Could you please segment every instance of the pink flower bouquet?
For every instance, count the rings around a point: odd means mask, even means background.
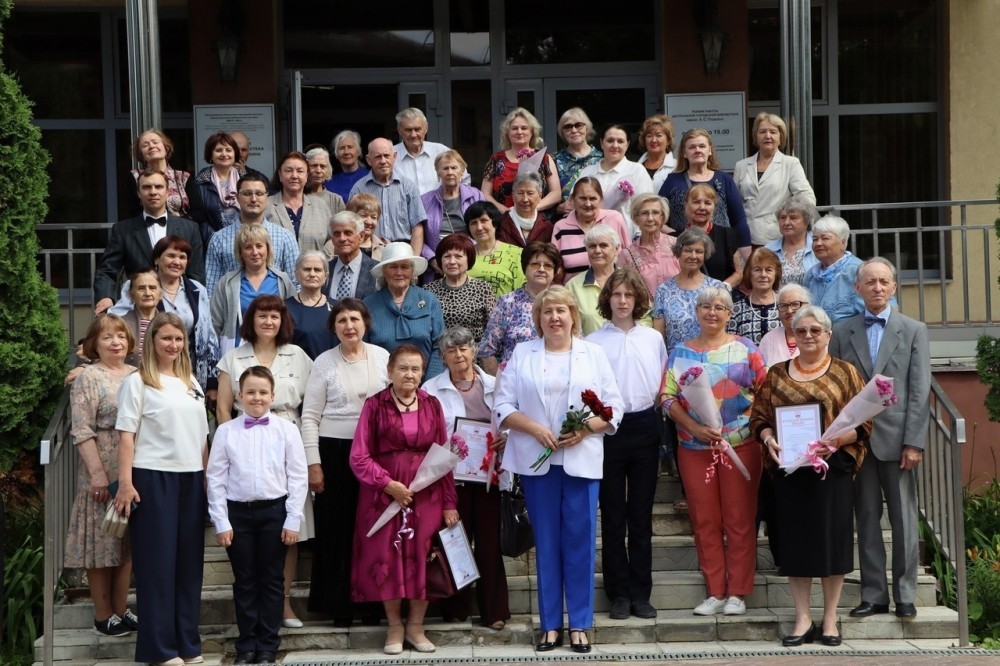
[[[711,428],[721,430],[723,426],[721,414],[713,388],[703,366],[694,365],[681,373],[678,379],[681,395],[702,423]],[[733,463],[745,479],[749,481],[751,477],[745,466],[729,443],[721,439],[710,443],[713,449],[713,461],[706,470],[705,482],[709,483],[714,476],[717,463],[730,468],[729,460]],[[720,451],[728,456],[729,462],[720,455]]]
[[[463,457],[453,451],[450,442],[448,446],[434,444],[429,448],[416,472],[413,480],[408,487],[411,492],[416,493],[428,487],[448,474]],[[402,508],[397,501],[393,500],[369,531],[366,536],[370,537],[391,520]],[[468,449],[461,437],[457,438],[465,448],[465,455],[468,456]],[[406,518],[404,514],[402,533],[406,530]],[[412,531],[410,531],[407,538],[412,538]]]
[[[848,402],[817,441],[810,442],[804,455],[792,462],[781,466],[789,474],[801,467],[808,465],[825,478],[826,473],[829,468],[825,458],[837,449],[823,443],[833,441],[856,428],[883,411],[888,407],[898,402],[898,398],[894,392],[894,379],[881,375],[876,375],[857,395]]]

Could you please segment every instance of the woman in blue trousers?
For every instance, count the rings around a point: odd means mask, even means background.
[[[581,328],[578,304],[570,292],[561,286],[553,286],[538,295],[533,306],[533,322],[541,338],[520,343],[499,378],[494,410],[499,427],[510,430],[503,458],[503,467],[520,475],[535,536],[539,608],[542,633],[535,650],[547,651],[563,645],[563,597],[567,606],[572,650],[586,654],[591,648],[587,632],[593,623],[598,493],[603,470],[604,434],[615,434],[624,406],[612,369],[603,348],[578,338]],[[581,393],[590,390],[613,412],[607,420],[596,415],[585,420],[581,429],[560,433],[568,411],[583,408]]]

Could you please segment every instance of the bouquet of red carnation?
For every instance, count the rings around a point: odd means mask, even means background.
[[[595,392],[589,389],[580,394],[585,407],[581,409],[575,409],[571,406],[561,427],[560,434],[567,434],[577,432],[585,429],[591,432],[594,432],[585,421],[595,416],[609,423],[613,417],[613,411],[612,407],[604,405]],[[541,466],[552,454],[554,450],[546,448],[530,468],[537,471]]]

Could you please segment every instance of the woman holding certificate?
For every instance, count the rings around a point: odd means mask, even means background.
[[[409,489],[431,448],[447,440],[444,416],[439,401],[418,387],[428,361],[413,344],[403,343],[390,353],[388,363],[389,387],[368,397],[360,414],[349,458],[350,465],[360,484],[353,543],[351,580],[353,602],[383,602],[388,624],[384,653],[392,655],[402,654],[404,641],[423,654],[437,649],[424,634],[424,619],[427,607],[427,562],[433,536],[444,526],[451,527],[459,521],[453,474],[449,471],[428,486],[415,492]],[[371,530],[394,501],[403,509],[368,537]],[[409,602],[405,626],[403,622],[403,599]]]
[[[700,331],[699,336],[678,345],[670,354],[663,390],[663,406],[678,428],[678,467],[685,484],[698,559],[709,596],[693,610],[696,615],[741,615],[746,613],[744,598],[753,591],[756,556],[756,530],[757,492],[762,466],[760,450],[751,436],[750,414],[755,394],[766,377],[766,365],[755,345],[749,340],[726,332],[734,304],[727,289],[712,286],[698,294],[696,310]]]
[[[498,490],[488,491],[488,480],[484,473],[481,481],[456,479],[459,514],[475,546],[474,555],[481,576],[475,586],[482,624],[496,630],[503,629],[510,616],[506,575],[499,545],[500,504]],[[469,436],[456,427],[456,419],[474,425],[477,420],[488,429],[494,400],[495,379],[475,364],[476,342],[471,331],[463,326],[447,330],[438,343],[447,370],[424,383],[423,389],[441,402],[449,437],[457,432],[467,440]],[[454,596],[439,602],[445,621],[463,622],[469,615],[471,585],[458,591]],[[486,452],[467,441],[473,454],[469,458],[473,468],[479,468]],[[507,435],[500,435],[493,444],[497,449],[504,444]]]
[[[537,295],[531,315],[542,338],[518,343],[499,383],[494,409],[496,421],[510,432],[503,460],[504,469],[520,474],[536,543],[538,602],[542,634],[535,650],[549,651],[563,644],[564,594],[568,608],[570,643],[575,652],[586,653],[592,651],[587,632],[593,622],[598,495],[604,457],[603,434],[615,434],[622,417],[623,401],[609,361],[602,347],[578,338],[581,327],[578,305],[566,287],[554,286]],[[582,400],[594,411],[579,409]]]
[[[825,609],[819,639],[826,646],[840,645],[837,612],[845,574],[853,570],[853,475],[860,469],[871,430],[870,420],[833,442],[819,442],[835,451],[824,455],[827,470],[821,462],[787,473],[778,470],[774,476],[777,521],[781,531],[779,550],[782,571],[788,576],[796,612],[794,630],[781,641],[786,646],[797,646],[815,641],[817,628],[810,616],[810,591],[813,577],[821,577]],[[769,465],[781,465],[799,458],[809,444],[818,438],[844,406],[864,388],[864,382],[852,364],[831,357],[827,350],[833,326],[829,317],[819,306],[805,305],[795,314],[791,325],[800,356],[772,366],[753,406],[750,428],[765,448],[765,459]]]

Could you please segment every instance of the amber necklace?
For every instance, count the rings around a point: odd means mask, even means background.
[[[825,366],[831,359],[829,352],[823,357],[818,364],[809,368],[805,368],[800,362],[800,357],[796,357],[793,361],[794,366],[800,373],[807,374],[811,374],[816,372]]]

